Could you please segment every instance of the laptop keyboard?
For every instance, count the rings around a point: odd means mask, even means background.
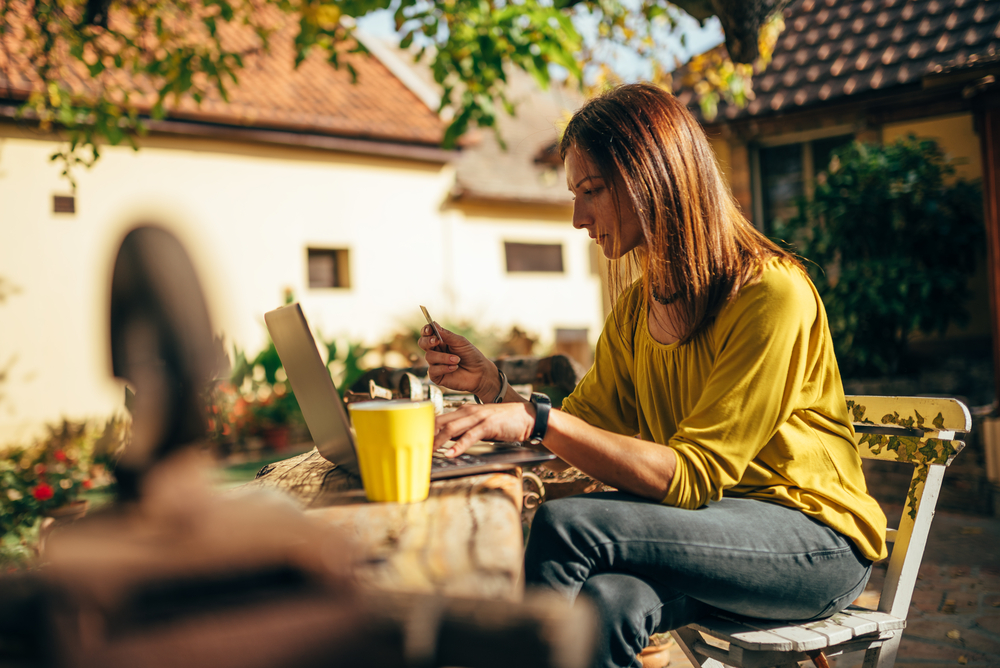
[[[453,458],[449,458],[436,454],[432,458],[432,470],[443,470],[453,468],[462,465],[466,466],[471,465],[484,463],[485,460],[475,455],[463,454]]]

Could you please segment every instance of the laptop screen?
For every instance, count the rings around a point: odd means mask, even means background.
[[[307,426],[320,454],[326,459],[350,471],[358,472],[354,441],[342,401],[334,385],[328,369],[323,362],[313,336],[299,304],[295,302],[264,314],[266,325],[300,407]]]

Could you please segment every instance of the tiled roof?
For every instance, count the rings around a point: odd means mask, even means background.
[[[1000,2],[992,0],[799,0],[785,9],[785,29],[779,36],[770,65],[753,79],[754,99],[743,109],[724,103],[719,104],[719,121],[758,117],[791,111],[911,84],[919,85],[925,76],[997,64],[1000,59]],[[693,108],[697,106],[697,98],[691,90],[681,88],[682,76],[674,75],[677,98]]]
[[[249,128],[286,131],[397,143],[438,146],[443,138],[444,124],[437,115],[375,58],[349,54],[340,54],[341,70],[335,70],[317,49],[295,70],[293,40],[297,24],[295,18],[283,14],[275,19],[281,22],[279,30],[272,36],[270,53],[245,58],[246,66],[239,74],[239,85],[229,85],[228,102],[213,94],[199,106],[190,97],[168,107],[168,118]],[[0,97],[25,98],[30,86],[27,74],[31,69],[16,53],[16,48],[0,49]],[[228,32],[228,48],[253,48],[253,34],[248,30]],[[86,76],[86,70],[80,67],[65,77],[76,91],[94,84]],[[352,64],[358,75],[357,83],[353,85],[346,63]],[[9,64],[4,61],[5,50],[11,53],[13,62]],[[4,72],[10,72],[10,82],[5,78]]]
[[[485,128],[474,131],[480,140],[464,149],[456,164],[456,181],[453,192],[455,199],[480,199],[530,203],[543,203],[569,206],[572,199],[567,187],[565,173],[557,152],[552,156],[547,150],[557,145],[560,137],[559,126],[567,122],[573,110],[583,103],[581,96],[572,89],[554,84],[546,91],[542,91],[531,77],[521,71],[512,71],[508,77],[508,96],[516,105],[516,115],[499,114],[497,122],[500,135],[506,145],[506,150],[501,146],[491,130]]]
[[[566,184],[563,166],[556,149],[560,135],[559,128],[584,101],[582,95],[574,88],[553,82],[547,90],[542,90],[530,75],[511,67],[507,74],[507,97],[515,104],[516,115],[510,116],[503,111],[497,114],[497,127],[506,149],[497,140],[495,133],[489,128],[472,129],[463,137],[461,153],[455,161],[456,176],[452,196],[455,200],[568,206],[572,200]],[[430,69],[425,63],[414,63],[412,52],[399,49],[373,38],[365,38],[365,44],[383,57],[388,66],[402,78],[407,78],[406,73],[422,82],[431,97],[439,94]],[[433,107],[440,103],[439,98],[429,101]]]

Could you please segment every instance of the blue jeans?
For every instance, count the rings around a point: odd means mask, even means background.
[[[594,602],[602,621],[596,649],[594,667],[629,667],[637,665],[636,656],[646,645],[651,634],[684,626],[717,609],[750,617],[796,620],[820,619],[848,606],[864,590],[872,565],[846,537],[797,510],[753,499],[726,498],[697,510],[683,510],[624,493],[612,492],[569,497],[542,504],[534,517],[525,554],[526,585],[548,587],[573,600],[582,594]]]

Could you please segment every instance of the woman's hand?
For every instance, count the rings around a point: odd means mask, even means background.
[[[438,339],[430,325],[425,325],[418,340],[418,346],[425,351],[425,356],[429,369],[429,377],[434,383],[456,391],[473,393],[485,401],[492,401],[500,390],[499,374],[496,365],[464,337],[456,334],[438,325],[443,341]]]
[[[481,405],[468,404],[457,410],[437,417],[435,422],[437,431],[434,443],[435,450],[441,448],[450,440],[455,440],[453,446],[446,452],[446,456],[453,457],[463,453],[472,445],[482,440],[491,440],[513,442],[527,441],[531,434],[535,419],[535,408],[529,403],[516,402],[512,403]]]

